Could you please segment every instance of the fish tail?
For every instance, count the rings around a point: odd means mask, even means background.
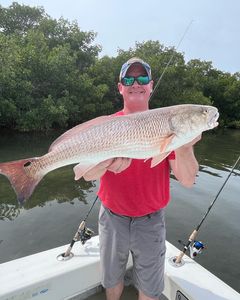
[[[17,196],[17,199],[21,205],[24,201],[30,197],[34,190],[37,185],[44,175],[36,172],[29,172],[29,168],[34,160],[36,160],[36,158],[29,158],[31,159],[26,159],[15,161],[3,163],[0,163],[0,174],[2,174],[8,178]]]

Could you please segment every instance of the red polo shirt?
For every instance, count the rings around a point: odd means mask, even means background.
[[[118,174],[108,171],[101,177],[98,195],[104,206],[108,208],[115,213],[122,215],[136,217],[146,215],[165,207],[168,203],[170,199],[170,174],[169,159],[175,159],[175,155],[173,151],[169,156],[156,166],[152,168],[150,167],[151,163],[151,159],[146,161],[139,159],[133,159],[130,166],[125,170]],[[114,115],[123,115],[123,110]]]

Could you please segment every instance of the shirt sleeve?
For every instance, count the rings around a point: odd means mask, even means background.
[[[175,160],[175,151],[173,151],[169,154],[168,159],[169,160]]]

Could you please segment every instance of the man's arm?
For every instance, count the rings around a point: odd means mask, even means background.
[[[200,135],[191,142],[175,150],[175,160],[169,160],[170,164],[170,166],[174,174],[177,179],[182,185],[186,187],[190,187],[194,184],[196,175],[199,169],[199,166],[194,154],[193,147],[193,145],[201,139],[201,135]]]

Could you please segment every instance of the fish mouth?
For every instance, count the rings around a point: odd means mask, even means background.
[[[217,127],[220,124],[217,121],[219,117],[219,112],[216,110],[212,111],[211,111],[209,118],[208,125],[208,127],[212,129],[213,128]]]

